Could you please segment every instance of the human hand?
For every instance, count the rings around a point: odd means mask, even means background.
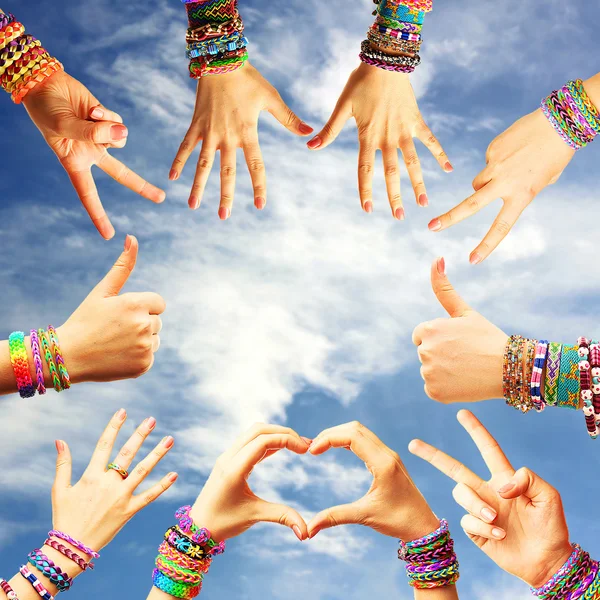
[[[73,186],[99,233],[106,239],[113,238],[115,231],[101,203],[90,168],[95,165],[121,184],[150,200],[157,203],[164,202],[166,192],[150,184],[108,153],[108,148],[120,148],[125,145],[128,131],[119,115],[103,107],[84,85],[64,72],[59,72],[29,92],[23,102],[29,115],[67,172]]]
[[[331,448],[347,448],[360,458],[374,477],[373,482],[367,494],[360,499],[349,504],[329,508],[316,515],[308,524],[309,537],[313,538],[321,530],[346,524],[359,524],[369,527],[382,534],[406,541],[411,541],[436,530],[439,526],[439,522],[407,472],[399,456],[379,440],[376,435],[358,422],[354,422],[324,430],[314,439],[309,449],[310,453],[316,456],[323,454]]]
[[[71,316],[57,331],[72,383],[87,381],[104,382],[138,377],[150,370],[154,362],[154,353],[159,349],[162,324],[160,314],[164,312],[166,305],[161,296],[151,292],[118,294],[127,281],[135,266],[138,252],[138,242],[134,236],[127,236],[123,253],[104,279],[100,282]]]
[[[380,149],[382,154],[387,192],[393,216],[401,221],[405,217],[400,188],[399,167],[397,149],[401,150],[417,201],[419,206],[428,206],[428,200],[419,159],[413,139],[418,138],[432,153],[444,171],[451,173],[453,169],[444,150],[423,119],[407,74],[389,72],[379,68],[362,63],[351,75],[330,119],[321,132],[307,143],[311,150],[323,149],[334,141],[350,117],[354,117],[357,125],[360,148],[358,162],[358,186],[362,208],[368,213],[373,211],[372,183],[376,150]]]
[[[438,319],[420,324],[413,332],[413,342],[418,348],[418,355],[422,365],[420,372],[425,382],[425,393],[432,399],[443,403],[472,402],[503,397],[503,359],[508,336],[481,315],[470,308],[456,292],[445,274],[445,262],[442,257],[433,262],[431,273],[432,288],[439,302],[451,318]]]
[[[470,255],[470,262],[475,265],[487,258],[507,235],[524,210],[545,187],[556,182],[573,157],[575,153],[556,133],[540,109],[520,119],[491,143],[486,154],[486,166],[473,181],[474,194],[446,213],[428,223],[430,231],[441,231],[471,216],[498,198],[502,198],[503,206],[486,236]]]
[[[458,413],[458,419],[476,444],[491,473],[491,479],[486,482],[458,461],[425,442],[413,440],[409,446],[410,452],[427,461],[457,483],[453,493],[455,499],[468,513],[460,523],[470,539],[500,567],[534,587],[539,587],[546,583],[568,558],[572,551],[560,495],[553,487],[526,468],[515,471],[494,438],[471,412],[463,410]]]
[[[274,425],[257,424],[248,431],[239,437],[229,449],[219,457],[210,476],[190,512],[190,516],[196,524],[209,530],[214,540],[221,541],[240,535],[259,522],[272,522],[287,526],[292,529],[300,541],[306,539],[308,535],[306,523],[297,511],[285,505],[270,503],[256,496],[249,486],[247,480],[256,465],[284,448],[301,455],[308,451],[309,442],[291,429]]]
[[[267,110],[287,129],[297,135],[308,135],[314,130],[298,118],[284,102],[275,88],[250,64],[246,63],[244,67],[227,74],[203,77],[198,80],[195,111],[189,128],[173,163],[169,177],[172,181],[178,179],[191,154],[202,139],[202,147],[188,204],[193,209],[197,209],[200,205],[208,178],[212,168],[216,152],[220,151],[221,197],[218,215],[223,220],[230,217],[233,204],[236,179],[236,149],[242,147],[254,190],[254,202],[257,209],[263,209],[266,204],[266,173],[258,139],[258,119],[261,111]]]

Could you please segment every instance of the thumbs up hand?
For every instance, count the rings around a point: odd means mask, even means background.
[[[425,382],[425,393],[432,399],[443,403],[472,402],[502,397],[503,355],[508,336],[503,332],[467,305],[454,289],[446,275],[444,258],[438,258],[432,266],[431,275],[432,287],[437,299],[450,317],[422,323],[413,331],[413,342],[418,348],[419,358],[422,364],[421,374]]]
[[[154,361],[154,353],[158,350],[160,343],[159,333],[162,327],[160,315],[165,311],[166,303],[160,295],[149,292],[120,294],[136,264],[139,244],[134,236],[127,236],[123,253],[105,277],[93,290],[62,327],[58,328],[58,333],[67,366],[73,383],[88,381],[104,382],[138,377],[150,370]]]

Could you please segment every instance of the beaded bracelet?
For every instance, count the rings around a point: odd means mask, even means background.
[[[79,568],[85,571],[89,568],[90,570],[94,570],[94,564],[90,562],[86,562],[82,557],[78,555],[67,547],[60,543],[55,540],[49,538],[45,540],[44,545],[48,546],[59,552],[79,566]]]
[[[43,585],[27,567],[23,565],[20,570],[21,575],[30,582],[33,587],[41,597],[45,600],[54,600],[54,598],[46,589]]]
[[[234,18],[224,23],[215,24],[209,23],[203,26],[195,28],[188,28],[186,39],[187,42],[201,41],[223,35],[228,35],[237,32],[242,33],[244,29],[243,23],[239,15],[236,10],[236,14]]]
[[[583,409],[588,433],[592,439],[596,439],[598,436],[594,415],[593,400],[593,393],[591,389],[591,367],[589,359],[590,353],[590,340],[581,336],[578,340],[578,352],[579,360],[578,365],[580,386],[580,399],[583,405]]]
[[[86,546],[69,535],[63,532],[55,530],[51,530],[48,534],[49,539],[53,537],[64,540],[65,541],[82,552],[96,559],[100,558],[100,554],[92,549]]]
[[[553,342],[551,342],[548,347],[548,352],[546,369],[545,388],[544,398],[547,406],[556,406],[558,399],[558,378],[560,370],[560,366],[562,353],[562,344]]]
[[[34,549],[28,556],[28,560],[31,565],[35,567],[55,585],[60,592],[70,590],[73,580],[58,566],[39,549]]]
[[[414,68],[420,64],[421,60],[420,55],[408,56],[398,55],[398,56],[386,54],[380,51],[373,49],[369,41],[368,40],[364,40],[361,45],[361,54],[370,58],[376,59],[392,65],[399,65]]]
[[[591,388],[593,396],[592,404],[593,404],[595,420],[598,426],[600,423],[600,343],[596,342],[593,342],[590,347],[591,382]]]
[[[389,49],[394,51],[412,53],[410,54],[415,54],[419,52],[422,42],[410,41],[402,39],[398,39],[380,34],[372,29],[367,32],[367,38],[371,44],[377,46],[377,50]]]
[[[248,43],[247,37],[235,35],[231,37],[230,41],[220,41],[213,43],[199,42],[192,45],[188,45],[189,50],[185,51],[189,59],[200,57],[215,56],[238,50],[246,47]]]
[[[44,356],[47,365],[53,382],[53,386],[56,392],[60,392],[64,390],[58,372],[50,347],[49,339],[46,333],[43,329],[38,329],[38,338],[41,343]]]
[[[563,345],[561,356],[560,373],[559,371],[557,397],[558,399],[557,406],[574,410],[578,410],[580,405],[579,382],[579,372],[578,365],[579,361],[578,346],[573,346]]]
[[[33,329],[30,332],[30,341],[34,362],[36,373],[37,391],[40,395],[44,395],[46,393],[45,380],[38,336],[37,330]]]
[[[48,325],[47,331],[51,341],[55,359],[61,380],[63,389],[69,389],[71,385],[70,383],[70,379],[60,347],[57,333],[55,329],[52,325]]]
[[[6,579],[0,578],[0,589],[2,589],[7,596],[7,600],[19,600],[17,595],[12,588]]]
[[[422,37],[420,33],[412,33],[390,28],[379,24],[375,22],[371,27],[369,31],[373,31],[377,32],[382,35],[404,40],[417,42],[422,40]]]
[[[24,340],[24,332],[17,331],[10,334],[8,342],[9,342],[10,359],[14,372],[19,393],[22,398],[30,398],[34,396],[36,391],[30,374],[28,357]]]

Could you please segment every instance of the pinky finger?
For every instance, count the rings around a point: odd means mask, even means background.
[[[123,119],[118,113],[111,111],[107,109],[101,105],[96,105],[90,110],[89,114],[89,118],[95,121],[109,121],[119,123],[123,123]]]
[[[472,538],[476,538],[479,537],[488,540],[493,540],[497,541],[502,540],[506,537],[506,532],[499,527],[485,522],[479,519],[470,514],[466,514],[461,520],[461,526],[466,533]]]
[[[177,472],[172,472],[167,475],[159,482],[143,493],[133,497],[131,500],[131,512],[134,514],[138,512],[156,500],[170,488],[174,484],[178,477]]]
[[[423,124],[423,127],[418,131],[417,136],[420,141],[425,145],[436,159],[442,169],[447,172],[453,172],[453,167],[450,162],[447,155],[443,149],[439,141],[427,126]]]

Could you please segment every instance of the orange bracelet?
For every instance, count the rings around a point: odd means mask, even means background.
[[[64,70],[63,64],[54,58],[44,59],[18,82],[18,87],[12,93],[12,99],[15,104],[20,104],[29,92],[31,90],[55,73]]]
[[[34,47],[31,51],[27,53],[10,65],[0,77],[0,85],[4,88],[6,92],[12,92],[18,84],[19,80],[36,66],[41,60],[50,58],[49,53],[42,47]]]
[[[24,34],[25,28],[23,24],[19,22],[13,22],[0,31],[0,49],[4,49],[14,40]]]

